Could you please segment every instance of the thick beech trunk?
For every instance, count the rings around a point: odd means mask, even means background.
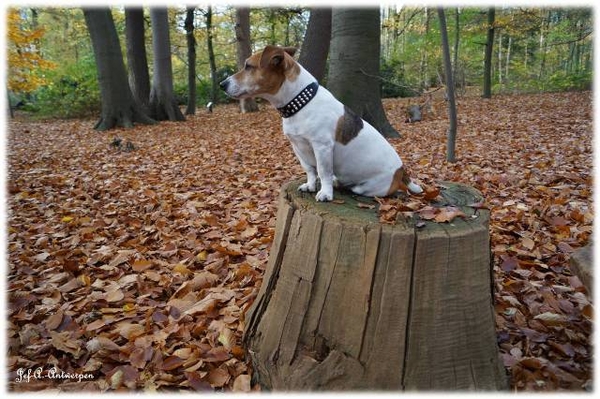
[[[328,57],[331,38],[332,8],[319,8],[315,7],[310,9],[310,16],[300,53],[299,59],[299,63],[321,83],[325,76],[327,59]]]
[[[330,63],[327,81],[327,87],[339,100],[372,125],[385,137],[400,137],[399,133],[390,124],[385,114],[381,100],[381,83],[379,75],[380,51],[380,9],[376,8],[334,8],[332,14],[332,30],[330,54]]]
[[[147,116],[135,100],[129,86],[127,74],[119,41],[111,12],[108,7],[98,8],[87,8],[83,9],[85,19],[90,35],[97,67],[102,106],[101,118],[94,127],[98,130],[107,130],[117,126],[126,127],[132,127],[135,122],[151,124],[156,122]]]
[[[153,64],[154,68],[150,98],[150,114],[154,119],[159,120],[181,121],[185,119],[178,105],[174,95],[172,67],[167,7],[154,7],[150,9],[150,14],[152,26],[153,58]]]
[[[125,7],[125,20],[126,48],[130,88],[135,99],[141,104],[143,109],[147,112],[150,94],[150,82],[145,44],[145,39],[144,12],[142,7]]]
[[[238,7],[236,10],[236,20],[235,31],[237,44],[236,48],[237,62],[237,67],[241,70],[244,66],[246,59],[251,56],[250,29],[250,8]],[[239,100],[241,113],[253,112],[257,112],[259,109],[255,99],[251,98]]]
[[[475,210],[465,205],[482,200],[480,194],[471,188],[446,182],[447,189],[442,191],[443,205],[452,204],[461,207],[468,217],[444,224],[425,222],[424,226],[416,227],[414,221],[404,220],[395,225],[380,225],[375,209],[360,208],[357,201],[376,204],[372,199],[345,194],[335,196],[344,203],[316,203],[312,195],[296,191],[300,181],[284,185],[280,198],[275,237],[263,283],[255,302],[246,315],[245,342],[252,361],[256,379],[264,389],[281,390],[496,390],[506,388],[505,373],[499,360],[492,303],[489,224],[489,210]]]

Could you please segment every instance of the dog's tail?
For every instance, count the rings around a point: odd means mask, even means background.
[[[389,195],[400,189],[408,192],[412,194],[419,194],[423,193],[423,189],[418,185],[412,181],[408,172],[404,166],[399,167],[394,174],[392,183],[390,187]]]

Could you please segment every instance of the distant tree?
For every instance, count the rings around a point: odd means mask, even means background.
[[[399,137],[398,132],[391,126],[385,114],[381,100],[381,93],[379,73],[380,53],[380,13],[379,8],[334,8],[332,14],[332,34],[330,54],[330,64],[327,82],[327,86],[338,99],[371,124],[385,137]]]
[[[154,70],[149,104],[150,116],[157,120],[164,120],[179,121],[186,120],[178,106],[174,95],[172,66],[167,7],[151,7],[150,14],[152,26],[153,62]]]
[[[235,11],[236,24],[235,29],[237,45],[236,47],[237,63],[238,69],[243,69],[245,61],[251,55],[250,30],[250,8],[238,7]],[[253,98],[246,98],[239,101],[241,113],[254,112],[258,111],[258,106],[256,102]]]
[[[147,57],[145,45],[145,29],[144,12],[142,7],[125,7],[125,23],[126,51],[128,67],[129,83],[134,97],[142,106],[147,113],[150,94],[150,82]]]
[[[218,79],[216,67],[215,56],[213,45],[213,26],[212,19],[213,13],[212,6],[209,5],[205,14],[206,20],[207,44],[207,48],[209,59],[210,70],[211,78],[211,95],[210,95],[212,103],[217,103],[218,97]]]
[[[186,18],[184,24],[186,32],[186,36],[188,60],[188,104],[185,112],[187,115],[191,115],[195,114],[196,108],[196,41],[194,35],[194,15],[195,7],[188,6],[186,9]]]
[[[309,72],[321,83],[325,75],[327,59],[329,52],[331,37],[332,8],[320,8],[316,7],[310,9],[310,16],[300,53],[299,62]]]
[[[492,60],[493,52],[495,13],[495,7],[490,7],[487,14],[488,29],[487,30],[487,38],[485,50],[484,63],[484,71],[483,94],[483,98],[491,98],[492,74]]]
[[[31,29],[25,26],[22,16],[19,10],[15,8],[10,8],[7,15],[8,23],[7,29],[8,65],[8,89],[17,93],[27,93],[35,90],[42,85],[46,83],[44,76],[44,71],[55,68],[55,64],[43,58],[39,48],[39,40],[44,36],[44,30],[34,22]],[[32,20],[37,21],[37,17]]]
[[[449,44],[444,8],[439,7],[437,10],[439,19],[442,44],[443,59],[446,81],[446,87],[448,102],[449,126],[447,140],[447,160],[450,162],[455,162],[455,145],[457,126],[457,120],[455,98],[455,94]]]
[[[97,67],[101,98],[102,108],[101,118],[94,128],[100,130],[107,130],[117,126],[132,127],[135,122],[149,124],[156,123],[144,113],[139,104],[135,101],[129,86],[121,49],[115,26],[110,9],[107,7],[83,8],[86,25],[88,26]]]

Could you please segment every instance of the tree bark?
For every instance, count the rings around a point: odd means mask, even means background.
[[[166,7],[151,7],[150,14],[152,26],[153,56],[154,73],[153,74],[153,86],[151,91],[149,109],[150,107],[150,116],[157,120],[181,121],[185,119],[177,103],[174,93],[169,31],[168,20],[168,12]]]
[[[237,45],[236,47],[237,63],[238,70],[241,70],[244,66],[246,59],[251,56],[250,27],[250,8],[238,7],[236,10],[236,24],[235,29]],[[256,112],[259,110],[255,99],[251,98],[239,100],[241,113]]]
[[[188,54],[188,101],[186,111],[185,110],[186,115],[194,115],[196,111],[196,41],[194,35],[194,15],[195,7],[188,6],[186,9],[186,18],[184,22],[184,26],[186,31],[186,39]]]
[[[438,14],[440,25],[440,29],[442,41],[442,47],[443,57],[446,79],[446,89],[448,101],[449,126],[447,134],[447,160],[450,162],[455,162],[455,145],[457,129],[457,121],[455,95],[452,68],[450,57],[449,43],[448,38],[445,13],[444,9],[440,7],[438,10]]]
[[[492,75],[491,71],[492,67],[493,45],[494,39],[495,7],[490,7],[488,11],[488,25],[487,38],[485,50],[484,63],[484,71],[483,94],[483,98],[491,98]]]
[[[148,108],[150,92],[150,82],[147,57],[145,45],[145,39],[144,12],[142,7],[125,7],[125,25],[127,61],[128,65],[129,83],[134,99],[141,105],[143,110],[148,114]]]
[[[98,130],[107,130],[117,126],[126,127],[132,127],[135,122],[151,124],[156,122],[147,116],[135,100],[129,87],[127,74],[119,41],[111,12],[107,6],[103,8],[84,8],[83,13],[90,35],[98,72],[98,78],[100,89],[102,107],[101,116],[94,128]]]
[[[299,63],[321,83],[322,83],[325,76],[326,67],[331,38],[332,8],[315,8],[310,9],[310,16],[307,28],[302,45],[299,58]]]
[[[299,180],[284,186],[280,197],[275,235],[263,283],[257,298],[245,317],[246,323],[244,338],[258,383],[266,390],[329,390],[497,390],[506,388],[505,372],[499,359],[494,320],[490,254],[489,211],[465,206],[483,200],[476,190],[454,183],[444,183],[441,205],[454,204],[468,216],[455,219],[452,224],[425,222],[423,227],[415,228],[416,220],[399,220],[395,226],[378,224],[377,210],[360,208],[359,203],[377,204],[373,199],[346,194],[338,196],[344,203],[317,203],[311,195],[298,192]]]
[[[206,18],[207,46],[211,76],[211,100],[214,105],[218,102],[218,79],[216,67],[215,56],[213,46],[213,38],[212,15],[213,11],[210,5],[207,7]]]
[[[328,80],[328,88],[339,100],[372,125],[385,137],[400,137],[399,133],[392,127],[385,114],[381,100],[381,87],[379,74],[380,52],[380,25],[379,8],[334,8],[332,14],[332,34]]]

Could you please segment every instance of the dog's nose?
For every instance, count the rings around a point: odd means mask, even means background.
[[[229,81],[227,78],[219,83],[220,88],[224,91],[227,91],[228,83],[229,85]]]

